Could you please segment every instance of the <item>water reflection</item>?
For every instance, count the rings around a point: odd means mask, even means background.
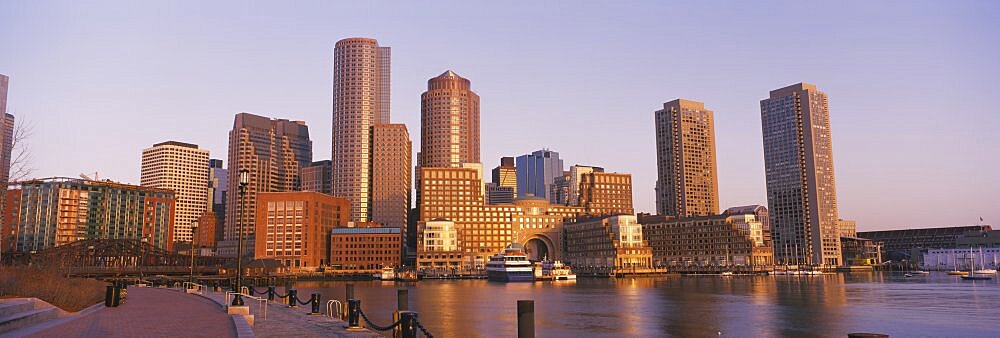
[[[356,293],[370,319],[384,325],[391,321],[391,312],[396,307],[396,288],[408,288],[411,309],[419,312],[422,323],[438,337],[516,336],[516,299],[535,300],[536,330],[539,336],[672,336],[685,337],[724,336],[735,337],[758,336],[845,336],[849,332],[870,331],[899,336],[997,336],[994,314],[1000,309],[1000,284],[996,280],[985,282],[966,282],[938,271],[928,276],[909,278],[901,274],[883,273],[832,274],[819,276],[695,277],[670,276],[651,278],[581,279],[576,282],[515,283],[505,284],[476,280],[448,281],[424,281],[416,283],[355,282]],[[319,291],[325,299],[344,299],[344,282],[299,282],[296,286],[302,296]]]

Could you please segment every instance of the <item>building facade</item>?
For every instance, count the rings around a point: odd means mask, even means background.
[[[652,248],[654,265],[658,267],[665,267],[676,270],[725,269],[736,267],[753,270],[768,270],[774,265],[772,249],[763,241],[763,226],[752,213],[731,215],[723,214],[719,215],[676,218],[669,216],[651,216],[640,218],[645,238]]]
[[[486,199],[487,204],[510,204],[514,202],[516,193],[515,195],[514,187],[506,186],[500,186],[495,183],[486,183]]]
[[[421,95],[421,150],[418,165],[422,167],[460,167],[465,163],[480,163],[480,119],[479,96],[471,90],[471,82],[449,70],[427,81],[427,91]]]
[[[558,152],[543,149],[516,158],[516,170],[517,196],[523,196],[530,194],[549,199],[549,192],[556,177],[562,176],[564,166],[563,161],[559,157]]]
[[[722,213],[729,216],[740,215],[754,215],[753,219],[761,224],[763,241],[766,246],[771,246],[772,239],[769,213],[767,207],[760,205],[749,205],[745,206],[741,206],[728,208]]]
[[[254,209],[257,204],[257,194],[267,192],[287,192],[301,190],[300,169],[312,164],[312,144],[305,122],[280,119],[272,119],[247,113],[240,113],[235,116],[234,126],[229,135],[229,163],[225,215],[225,243],[220,243],[219,250],[222,255],[236,256],[239,228],[244,230],[244,255],[253,257],[254,244]],[[244,169],[248,170],[249,182],[247,186],[245,198],[239,199],[239,172]]]
[[[630,174],[620,173],[607,173],[594,171],[580,175],[579,194],[579,206],[583,207],[588,215],[597,216],[634,215],[632,196],[632,182]]]
[[[337,41],[334,51],[334,57],[332,125],[332,195],[346,198],[351,204],[352,220],[364,222],[370,220],[371,183],[372,158],[371,160],[372,127],[381,123],[389,123],[390,119],[389,99],[390,59],[390,47],[381,47],[375,39],[363,38],[348,38]]]
[[[174,225],[174,240],[178,242],[190,242],[192,238],[191,224],[199,219],[208,209],[210,176],[209,169],[209,150],[199,149],[197,145],[174,141],[167,141],[155,144],[151,147],[143,150],[140,183],[143,186],[172,190],[176,197],[176,207]]]
[[[255,259],[276,259],[291,269],[305,269],[314,270],[331,262],[329,255],[329,234],[335,228],[347,225],[349,218],[349,203],[344,199],[316,192],[262,192],[257,195],[256,216],[256,235],[254,254]]]
[[[408,236],[407,231],[408,212],[411,206],[412,174],[412,144],[405,124],[380,124],[372,127],[372,158],[373,162],[370,210],[371,221],[381,224],[385,227],[401,228],[401,235],[404,239]]]
[[[352,273],[371,273],[378,272],[385,267],[391,267],[395,268],[401,266],[402,239],[401,228],[391,227],[370,227],[366,228],[341,228],[333,229],[330,236],[330,266],[334,271]]]
[[[220,159],[209,159],[209,192],[208,194],[209,204],[208,208],[214,215],[216,219],[215,224],[216,224],[214,237],[216,242],[223,240],[225,235],[225,228],[226,202],[228,187],[228,171],[224,165],[224,161]]]
[[[881,243],[868,239],[845,236],[841,237],[843,261],[843,266],[876,266],[882,264]]]
[[[810,265],[837,266],[842,258],[840,243],[840,233],[837,227],[838,214],[834,165],[827,95],[810,84],[801,83],[770,91],[770,97],[760,102],[768,204],[770,211],[775,258],[778,263],[793,262]]]
[[[7,187],[11,178],[11,170],[15,133],[15,116],[7,113],[7,101],[9,85],[9,77],[0,73],[0,117],[3,117],[0,121],[0,183],[3,187]],[[5,208],[8,203],[7,198],[7,194],[0,194],[0,207]],[[0,230],[2,230],[3,226],[9,223],[6,219],[7,214],[0,214]],[[0,241],[4,240],[3,236],[9,236],[10,232],[4,230],[0,237]],[[5,243],[0,243],[0,252],[4,248],[6,241],[2,241]],[[25,173],[15,173],[16,176]],[[21,179],[21,177],[15,177],[14,179]]]
[[[10,189],[5,191],[5,204],[3,204],[3,222],[0,226],[0,252],[12,252],[16,250],[18,224],[19,220],[21,189]]]
[[[304,191],[309,191],[322,193],[330,195],[332,194],[331,182],[332,182],[332,160],[323,160],[321,161],[314,161],[308,166],[302,168],[300,173],[302,185],[301,190]]]
[[[837,224],[838,230],[840,231],[841,237],[857,237],[857,228],[856,221],[852,220],[838,219]]]
[[[458,243],[458,232],[453,221],[438,218],[430,221],[423,222],[423,239],[417,255],[418,269],[423,271],[444,272],[457,270],[462,268],[464,260],[462,251]]]
[[[719,213],[718,181],[715,142],[714,115],[712,111],[705,108],[703,103],[689,100],[678,99],[664,103],[663,109],[655,112],[657,156],[657,168],[656,201],[658,214],[679,217],[714,215]]]
[[[85,239],[128,239],[139,240],[164,250],[173,250],[175,199],[174,191],[163,189],[130,185],[112,182],[64,178],[48,178],[21,182],[16,189],[20,189],[21,195],[17,222],[17,239],[16,250],[22,252],[39,251]]]
[[[959,248],[959,239],[964,238],[978,238],[993,231],[990,225],[971,225],[965,226],[922,228],[857,232],[857,237],[872,240],[882,244],[883,261],[900,261],[904,260],[913,261],[919,259],[922,251],[929,249],[946,249]]]
[[[602,275],[628,273],[640,273],[647,272],[654,267],[651,247],[643,238],[642,225],[636,221],[636,216],[630,215],[615,216],[587,219],[563,225],[565,235],[566,247],[565,259],[577,273]]]
[[[492,170],[492,182],[500,187],[510,187],[514,192],[514,198],[516,198],[517,182],[517,177],[515,161],[515,157],[502,157],[500,161],[500,165],[496,167]]]

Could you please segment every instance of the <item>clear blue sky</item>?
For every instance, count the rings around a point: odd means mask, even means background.
[[[435,2],[299,1],[281,2],[121,1],[0,1],[0,73],[12,76],[8,110],[36,125],[31,144],[37,176],[69,176],[96,171],[118,181],[138,183],[141,149],[164,140],[190,141],[210,150],[214,158],[226,158],[227,137],[235,112],[246,111],[267,116],[307,120],[317,160],[330,158],[332,50],[337,39],[356,36],[371,37],[392,48],[392,120],[408,124],[415,150],[419,148],[419,99],[428,79],[450,69],[471,80],[481,99],[483,165],[493,168],[501,155],[518,155],[544,147],[559,151],[567,164],[591,164],[634,175],[636,210],[654,211],[655,153],[653,111],[677,97],[702,101],[715,112],[721,205],[766,204],[759,106],[770,90],[803,81],[813,83],[829,95],[841,217],[857,219],[859,230],[973,224],[981,217],[1000,226],[1000,142],[997,137],[1000,124],[1000,2],[984,1],[726,2],[533,2],[477,4]]]

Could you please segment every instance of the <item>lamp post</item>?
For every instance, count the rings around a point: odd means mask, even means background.
[[[244,304],[243,300],[240,294],[242,287],[242,271],[243,249],[243,235],[244,231],[243,227],[244,211],[244,205],[247,186],[249,183],[249,170],[245,169],[241,169],[239,172],[238,181],[239,185],[238,222],[237,268],[236,285],[235,295],[231,305],[234,306],[243,306]]]
[[[139,272],[140,276],[140,280],[144,279],[143,271],[142,270],[142,266],[145,256],[146,252],[146,248],[148,241],[148,240],[144,235],[141,240],[140,255],[139,259],[137,261],[137,268]]]
[[[191,224],[192,238],[191,245],[189,249],[191,253],[191,260],[190,275],[189,282],[194,283],[194,259],[196,247],[195,246],[196,236],[195,238],[195,233],[199,225],[199,221],[193,221]]]

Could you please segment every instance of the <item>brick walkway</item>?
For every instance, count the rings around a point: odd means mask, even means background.
[[[267,318],[265,319],[259,302],[245,298],[245,303],[250,309],[255,318],[253,329],[255,336],[262,337],[383,337],[377,333],[368,330],[357,332],[349,332],[343,327],[347,324],[340,320],[331,318],[321,315],[308,315],[311,306],[289,308],[281,303],[267,302]],[[213,298],[220,303],[224,303],[224,293],[206,292],[205,296]],[[320,310],[325,312],[325,300]]]
[[[173,290],[154,288],[132,287],[128,289],[128,300],[119,307],[102,309],[96,312],[34,334],[30,337],[236,337],[236,331],[229,316],[215,303],[208,299],[195,295],[190,295]]]

